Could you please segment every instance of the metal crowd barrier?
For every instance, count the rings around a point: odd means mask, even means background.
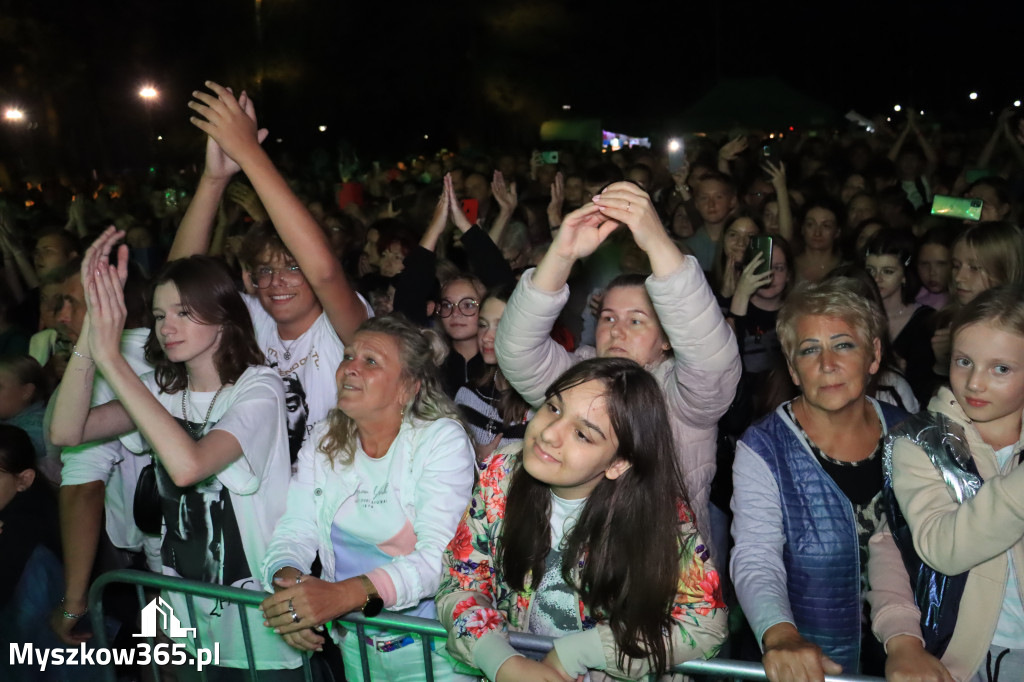
[[[195,623],[194,597],[204,597],[255,608],[267,597],[266,593],[170,577],[142,571],[118,570],[103,574],[94,582],[89,595],[89,608],[96,646],[103,649],[109,646],[105,629],[102,596],[105,588],[113,583],[135,585],[140,605],[147,603],[143,588],[178,592],[185,596],[190,622]],[[421,635],[424,666],[424,681],[433,682],[431,637],[446,638],[447,632],[437,620],[399,615],[385,611],[371,619],[358,614],[350,614],[337,620],[354,627],[360,643],[360,657],[364,680],[371,680],[364,628],[369,625],[396,632]],[[687,662],[673,668],[673,672],[693,676],[760,682],[768,680],[760,663],[714,658]],[[511,644],[519,651],[545,655],[552,647],[552,638],[526,633],[511,632]],[[250,682],[259,682],[259,672],[256,668],[251,643],[248,620],[240,615],[244,612],[239,608],[241,630],[245,640]],[[825,676],[825,682],[884,682],[879,678],[857,675]],[[308,655],[303,657],[303,670],[306,682],[314,682]],[[108,682],[116,682],[114,666],[107,666],[106,674]],[[157,664],[152,662],[153,677],[158,682],[162,679]],[[207,680],[205,669],[199,673],[203,681]],[[202,648],[204,644],[197,639],[196,648]],[[152,648],[152,638],[146,638]],[[649,680],[658,679],[653,674]]]

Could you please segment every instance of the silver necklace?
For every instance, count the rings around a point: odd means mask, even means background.
[[[292,355],[291,352],[291,346],[285,343],[284,339],[280,339],[281,343],[284,348],[283,357],[285,361],[290,361]],[[292,342],[292,346],[299,340],[295,338]]]
[[[216,402],[225,385],[221,385],[215,394],[210,404],[203,423],[198,432],[193,430],[187,414],[187,398],[188,390],[187,385],[182,392],[182,413],[186,429],[194,441],[202,436],[211,417]]]

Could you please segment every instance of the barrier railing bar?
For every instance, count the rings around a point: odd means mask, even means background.
[[[204,648],[197,623],[195,609],[194,599],[192,593],[185,593],[186,603],[186,610],[191,624],[196,628],[194,637],[195,641],[195,645],[197,650]],[[200,673],[201,681],[206,682],[208,681],[205,667]]]
[[[434,675],[432,657],[432,646],[433,638],[421,635],[422,650],[424,661],[424,669],[426,673],[426,682],[434,682]]]
[[[365,629],[362,624],[357,624],[356,631],[357,643],[359,647],[360,656],[363,679],[368,680],[372,679],[370,674],[367,649],[368,645],[366,640]]]
[[[259,682],[259,672],[256,667],[254,659],[251,634],[246,609],[239,606],[237,610],[240,620],[243,636],[243,642],[249,643],[245,648],[247,661],[249,668],[249,676],[250,682]]]
[[[99,626],[103,616],[101,599],[103,589],[110,583],[126,582],[159,589],[168,589],[202,597],[223,599],[247,606],[257,606],[264,600],[265,593],[131,570],[117,570],[102,574],[94,583],[89,594],[89,607],[98,646],[107,647],[105,634]],[[370,680],[368,657],[366,651],[365,625],[419,634],[424,638],[425,662],[430,661],[428,636],[446,638],[448,633],[438,621],[416,617],[399,615],[385,611],[370,620],[357,611],[336,620],[354,625],[359,642],[364,679]],[[714,658],[709,660],[693,660],[674,667],[673,672],[691,675],[717,676],[759,682],[768,680],[761,663]],[[552,649],[552,640],[547,637],[521,632],[509,632],[511,643],[517,650],[544,653]],[[837,676],[825,676],[825,682],[883,682],[882,678],[848,674]],[[107,679],[113,682],[113,672]]]

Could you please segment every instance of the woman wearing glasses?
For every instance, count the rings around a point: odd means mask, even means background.
[[[452,349],[440,370],[443,389],[453,399],[460,388],[486,373],[487,368],[479,352],[477,339],[479,310],[487,290],[514,284],[514,277],[500,250],[478,225],[472,225],[463,213],[451,183],[450,176],[446,176],[443,189],[430,222],[418,246],[406,254],[403,271],[395,278],[394,310],[403,313],[410,321],[421,326],[429,326],[431,314],[441,323],[434,327],[442,331]],[[464,272],[442,281],[439,300],[431,301],[431,292],[437,291],[435,250],[448,225],[450,219],[461,233],[460,239],[471,268],[479,277]]]

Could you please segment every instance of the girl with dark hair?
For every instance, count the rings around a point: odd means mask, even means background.
[[[819,199],[808,202],[804,209],[800,232],[800,248],[795,263],[796,281],[820,282],[828,273],[842,262],[842,256],[840,248],[840,237],[842,233],[844,212],[837,203],[829,199]]]
[[[480,308],[478,318],[478,340],[480,356],[486,366],[482,375],[459,389],[454,401],[461,410],[476,448],[478,462],[484,462],[496,449],[507,447],[521,441],[525,433],[526,425],[532,413],[527,403],[510,385],[498,366],[494,348],[497,328],[512,291],[512,286],[503,286],[487,296]]]
[[[160,533],[164,575],[261,590],[259,569],[276,522],[284,512],[289,473],[284,392],[280,376],[264,365],[248,312],[225,267],[208,258],[195,256],[169,263],[156,278],[153,299],[153,326],[145,350],[156,371],[138,378],[118,349],[125,316],[123,285],[127,274],[127,246],[119,247],[115,266],[107,261],[122,233],[110,228],[92,245],[82,263],[82,277],[88,312],[57,397],[50,438],[64,447],[122,434],[122,443],[133,452],[154,454],[153,475],[141,478],[135,501],[153,503],[148,516],[135,504],[136,523],[153,520],[152,532]],[[239,607],[198,599],[192,623],[182,594],[164,594],[184,628],[195,628],[202,642],[219,642],[223,668],[250,668],[238,619],[247,616],[258,669],[272,679],[287,679],[301,663],[301,657],[263,627],[255,610],[240,616]],[[95,371],[100,371],[116,395],[116,400],[89,409]]]
[[[937,311],[948,305],[951,274],[951,255],[952,245],[958,233],[958,227],[949,225],[939,225],[928,230],[919,241],[915,260],[917,272],[922,285],[915,299],[918,303],[930,306]]]
[[[722,240],[718,246],[711,272],[711,283],[720,300],[724,302],[732,297],[736,290],[738,281],[743,271],[747,255],[747,248],[752,238],[763,233],[759,223],[753,218],[746,215],[740,215],[732,220],[725,229]]]
[[[695,528],[676,460],[665,399],[657,380],[634,361],[623,358],[595,358],[572,366],[547,389],[545,404],[528,424],[522,450],[497,454],[490,460],[475,489],[474,496],[444,557],[444,571],[437,601],[439,617],[448,630],[448,651],[460,662],[479,669],[491,680],[565,680],[601,670],[614,677],[637,678],[699,656],[713,657],[726,634],[726,611],[719,591],[719,577]],[[556,637],[554,648],[541,663],[519,656],[507,641],[509,629]]]
[[[911,234],[905,230],[882,229],[868,242],[865,252],[865,269],[876,283],[887,319],[891,347],[919,403],[926,406],[935,381],[932,370],[935,361],[930,342],[933,331],[934,309],[917,303],[915,297],[920,287],[916,268],[911,266],[916,244]]]

